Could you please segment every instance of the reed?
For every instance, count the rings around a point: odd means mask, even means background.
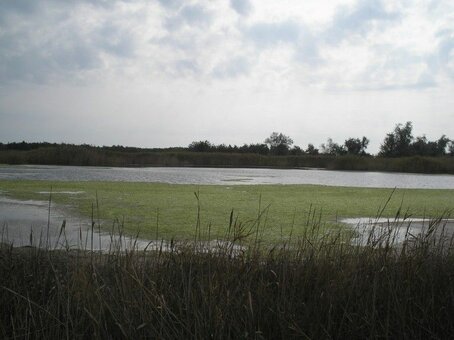
[[[370,237],[364,246],[355,246],[345,234],[324,227],[319,211],[313,210],[304,222],[305,232],[298,236],[281,234],[281,240],[273,245],[261,242],[261,235],[267,227],[267,206],[261,206],[254,220],[242,221],[232,212],[223,239],[206,243],[211,225],[201,226],[198,208],[193,240],[184,243],[170,241],[170,248],[158,242],[144,250],[122,248],[121,243],[105,252],[66,248],[59,250],[35,247],[15,248],[4,243],[0,249],[0,338],[149,338],[170,339],[307,338],[451,338],[454,333],[454,256],[453,239],[445,237],[446,215],[430,221],[428,230],[418,236],[406,235],[406,242],[397,247],[392,245],[393,235],[391,228],[377,237]],[[395,217],[406,217],[399,210]],[[156,232],[159,238],[159,219]]]
[[[180,149],[172,150],[149,150],[143,149],[118,151],[113,149],[106,149],[87,146],[64,145],[49,146],[28,150],[0,150],[0,164],[26,164],[57,165],[137,167],[151,166],[170,167],[230,167],[243,168],[254,167],[277,168],[323,168],[337,170],[374,171],[424,173],[441,173],[454,174],[454,157],[450,156],[430,157],[421,156],[390,158],[381,157],[344,155],[340,156],[326,155],[288,155],[282,156],[245,153],[195,152],[185,151]]]

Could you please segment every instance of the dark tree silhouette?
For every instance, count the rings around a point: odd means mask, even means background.
[[[347,151],[345,147],[336,143],[330,138],[329,137],[326,144],[321,144],[321,146],[322,154],[331,155],[343,155],[347,153]]]
[[[270,146],[270,149],[271,153],[278,155],[284,155],[288,153],[290,147],[293,143],[293,141],[290,137],[285,135],[281,133],[273,132],[269,137],[265,139],[264,143]]]
[[[366,150],[369,143],[369,139],[368,139],[364,136],[363,135],[362,139],[356,138],[350,138],[345,141],[344,145],[346,149],[348,154],[357,155],[366,155],[365,149]]]
[[[188,148],[190,151],[201,152],[207,152],[212,150],[213,146],[208,140],[204,140],[206,141],[195,141],[191,143],[188,147]]]
[[[379,156],[392,157],[415,156],[430,156],[434,157],[446,155],[446,149],[449,148],[450,140],[444,134],[437,141],[429,141],[424,135],[413,138],[412,133],[412,123],[408,121],[405,125],[397,124],[393,132],[387,134],[380,148]]]
[[[404,124],[406,125],[398,124],[396,125],[393,132],[387,134],[380,148],[379,156],[393,157],[406,156],[411,154],[410,146],[413,139],[412,132],[413,127],[411,122],[409,121]]]
[[[305,152],[310,155],[317,155],[319,154],[319,150],[316,148],[315,148],[313,144],[309,143],[307,148]]]

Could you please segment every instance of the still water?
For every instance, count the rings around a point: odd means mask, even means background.
[[[250,184],[312,184],[338,186],[389,188],[452,189],[454,189],[454,175],[437,175],[371,172],[334,171],[314,169],[251,169],[233,168],[229,169],[223,168],[170,168],[166,167],[134,168],[86,167],[64,166],[1,166],[0,171],[0,180],[39,180],[62,181],[114,181],[137,182],[151,182],[177,184],[204,184],[227,185]]]
[[[54,204],[50,208],[48,202],[31,200],[21,201],[0,196],[0,242],[14,245],[15,246],[34,246],[52,249],[71,248],[93,250],[108,250],[121,245],[122,249],[129,248],[131,244],[141,247],[145,247],[148,243],[143,240],[134,240],[128,237],[121,238],[114,234],[109,234],[98,232],[98,226],[92,227],[91,221],[85,218],[71,214],[65,209]]]

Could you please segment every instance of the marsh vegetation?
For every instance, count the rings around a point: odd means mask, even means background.
[[[5,245],[0,248],[0,304],[0,337],[5,338],[156,338],[165,339],[188,338],[232,338],[312,338],[450,338],[454,332],[452,317],[454,310],[454,251],[452,238],[434,237],[435,230],[444,228],[444,218],[431,220],[427,231],[417,237],[407,236],[407,242],[401,247],[392,247],[392,233],[369,239],[364,246],[354,246],[342,233],[326,230],[316,214],[304,223],[304,231],[300,236],[291,235],[281,243],[266,247],[260,242],[262,223],[259,216],[250,226],[232,217],[226,229],[224,241],[218,248],[205,248],[199,235],[209,233],[196,222],[193,241],[179,244],[165,251],[158,246],[142,251],[114,248],[106,253],[70,249],[57,251],[38,248],[15,248]]]
[[[309,143],[306,149],[293,144],[292,138],[281,133],[274,132],[261,143],[245,144],[241,146],[221,144],[216,145],[206,140],[192,142],[187,147],[151,148],[126,147],[119,145],[99,147],[85,144],[81,145],[48,143],[0,143],[0,164],[26,164],[134,167],[154,166],[171,167],[230,167],[245,168],[249,167],[284,168],[322,168],[336,170],[374,171],[454,174],[454,142],[444,135],[435,141],[429,141],[425,135],[416,137],[412,135],[413,124],[408,121],[405,125],[397,124],[392,132],[388,133],[384,139],[377,156],[370,155],[366,151],[369,141],[368,137],[348,138],[342,143],[337,143],[330,138],[318,148]]]
[[[122,241],[102,252],[93,250],[93,242],[84,248],[69,245],[56,249],[46,241],[46,231],[40,234],[42,247],[13,247],[3,238],[0,250],[0,337],[5,338],[194,338],[405,338],[449,338],[454,332],[452,317],[454,310],[454,243],[450,213],[454,203],[453,190],[403,190],[296,185],[244,186],[176,185],[149,183],[96,182],[1,181],[2,194],[15,199],[48,200],[48,209],[55,209],[55,204],[90,220],[92,235],[99,230],[113,230],[116,235],[134,235],[129,247]],[[341,217],[375,216],[379,233],[361,233],[341,224]],[[425,217],[425,226],[418,235],[410,227],[409,217]],[[396,224],[381,225],[380,216],[407,229],[403,240],[396,241]],[[139,247],[143,237],[154,241]]]
[[[174,238],[187,239],[192,237],[196,211],[200,209],[201,226],[211,226],[211,236],[222,238],[232,210],[241,221],[250,221],[256,218],[259,210],[264,210],[264,238],[270,241],[279,240],[281,234],[288,235],[292,229],[297,236],[304,231],[303,225],[315,209],[321,213],[322,222],[333,228],[339,227],[341,218],[376,216],[378,209],[385,204],[393,189],[362,188],[300,185],[175,185],[154,183],[114,182],[104,182],[0,181],[0,189],[11,198],[44,201],[48,200],[52,188],[52,202],[67,207],[69,212],[90,219],[93,214],[102,221],[106,221],[104,225],[105,230],[109,231],[113,220],[125,221],[125,230],[133,235],[139,230],[145,238],[156,237],[157,220],[159,224],[159,238],[169,239]],[[441,189],[434,190],[420,189],[397,189],[381,214],[384,217],[394,217],[396,211],[401,210],[410,216],[432,218],[439,216],[454,206],[454,197],[453,190]],[[194,197],[194,192],[198,192],[198,199]],[[69,192],[77,192],[78,194],[66,194]]]

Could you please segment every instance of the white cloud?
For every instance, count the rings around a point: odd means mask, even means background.
[[[324,39],[326,39],[329,44],[339,44],[345,39],[360,37],[364,37],[374,31],[382,31],[389,23],[394,23],[401,18],[400,12],[389,10],[387,9],[383,0],[369,0],[367,1],[358,1],[352,6],[341,6],[336,12],[329,28],[325,33]]]
[[[245,29],[245,34],[247,38],[260,47],[268,47],[273,46],[280,43],[296,43],[299,38],[299,25],[290,20],[288,21],[279,22],[275,23],[261,22],[250,26]]]
[[[158,127],[149,142],[164,147],[165,133],[184,137],[175,144],[185,144],[192,133],[198,138],[216,138],[217,142],[237,143],[261,141],[270,131],[284,129],[301,144],[312,142],[317,145],[330,136],[336,141],[344,138],[341,132],[335,131],[336,126],[347,130],[353,121],[367,126],[367,120],[373,121],[372,131],[377,125],[376,116],[383,117],[389,130],[400,119],[424,122],[422,109],[435,97],[442,120],[452,114],[448,93],[454,83],[454,4],[450,1],[372,0],[368,1],[348,0],[299,0],[203,1],[161,0],[150,2],[142,0],[106,1],[101,0],[69,1],[46,0],[38,1],[0,1],[0,98],[4,99],[14,93],[15,101],[0,105],[1,135],[6,134],[5,127],[26,111],[25,102],[32,100],[44,116],[63,111],[74,114],[91,106],[106,119],[111,114],[119,123],[112,128],[118,134],[122,127],[128,128],[129,121],[115,116],[123,114],[115,108],[124,107],[129,116]],[[69,89],[60,95],[76,106],[70,109],[65,103],[52,101],[53,90],[61,87]],[[395,104],[405,112],[395,117],[388,113]],[[43,97],[30,99],[34,86]],[[177,130],[173,131],[170,119],[179,120]],[[254,125],[254,135],[249,137],[247,124]],[[360,112],[370,118],[358,120],[356,112]],[[109,103],[109,93],[117,98],[114,105]],[[70,91],[75,91],[81,95],[75,100]],[[144,131],[141,140],[145,146],[147,136]],[[300,130],[308,137],[297,137]],[[121,94],[131,90],[131,97]],[[415,110],[414,101],[422,104]],[[60,135],[57,127],[52,135]],[[372,99],[368,102],[362,100],[365,96]],[[428,129],[437,130],[428,123]],[[347,138],[355,131],[349,130]],[[318,134],[324,134],[317,142]],[[74,87],[84,89],[77,92]],[[186,128],[194,131],[182,132]]]
[[[129,12],[122,12],[120,8],[112,13],[105,14],[105,7],[92,9],[92,2],[57,5],[52,9],[53,1],[48,1],[48,7],[43,5],[30,8],[27,12],[13,8],[11,16],[16,19],[15,24],[11,24],[12,18],[7,19],[11,29],[3,29],[0,35],[0,81],[7,83],[13,81],[26,81],[45,82],[49,80],[64,77],[83,77],[85,71],[104,69],[109,58],[132,58],[135,53],[135,38],[130,30],[121,20],[117,20],[119,11],[125,16],[130,16]],[[108,10],[115,10],[115,6]]]
[[[251,63],[247,58],[239,56],[241,57],[235,57],[231,59],[217,65],[212,71],[212,75],[217,78],[224,78],[235,77],[248,74],[251,68]]]
[[[178,10],[178,12],[174,13],[168,17],[165,23],[166,28],[171,31],[177,30],[186,27],[184,26],[190,27],[199,26],[204,28],[209,25],[212,20],[212,15],[209,11],[199,4],[190,5],[186,5]]]
[[[251,13],[252,9],[252,6],[249,0],[230,0],[231,7],[235,10],[238,14],[246,16]]]

